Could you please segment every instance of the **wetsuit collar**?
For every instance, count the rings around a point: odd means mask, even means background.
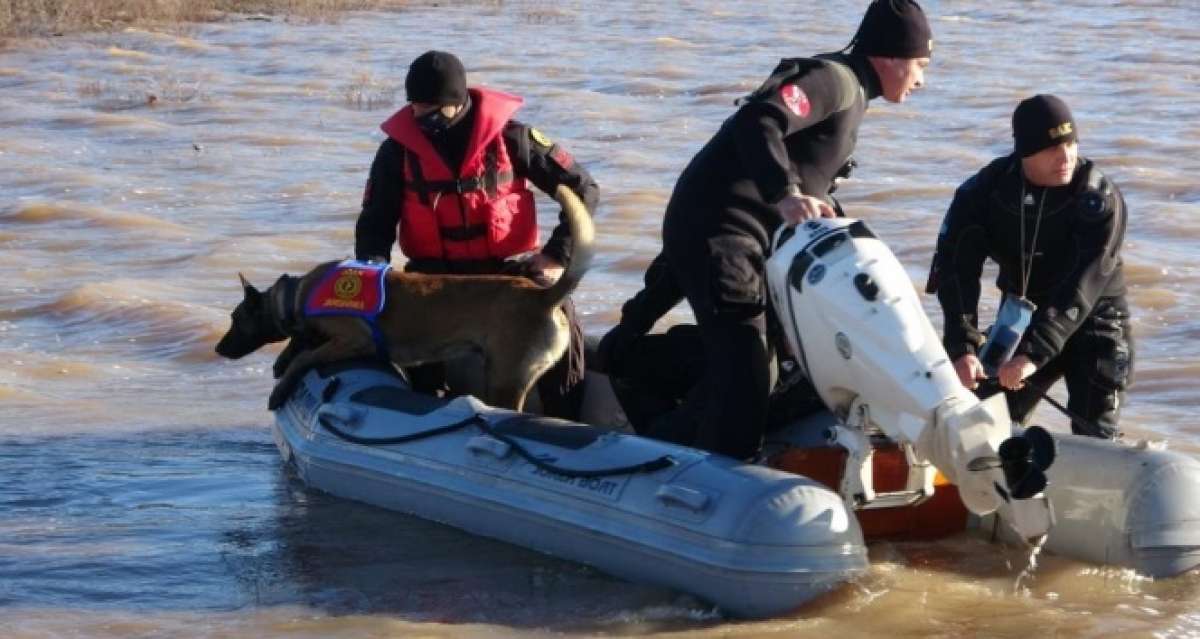
[[[867,100],[873,99],[882,96],[881,82],[874,68],[866,56],[851,53],[841,55],[843,62],[853,70],[857,78],[864,89]]]
[[[1071,182],[1066,185],[1051,187],[1045,187],[1032,184],[1024,175],[1021,158],[1015,154],[1008,156],[1011,162],[1006,180],[1000,188],[1006,193],[1010,193],[1013,201],[1014,211],[1033,213],[1036,209],[1029,208],[1033,202],[1044,200],[1042,207],[1047,215],[1058,213],[1079,193],[1087,182],[1085,160],[1080,158]]]
[[[1027,189],[1048,189],[1052,192],[1065,192],[1074,195],[1086,190],[1088,186],[1088,179],[1091,173],[1092,162],[1083,156],[1079,156],[1070,182],[1065,185],[1050,187],[1046,187],[1035,185],[1025,176],[1020,156],[1014,153],[1008,156],[1011,163],[1009,171],[1014,174],[1019,181],[1025,184]]]

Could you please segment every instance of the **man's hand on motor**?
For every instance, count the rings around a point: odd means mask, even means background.
[[[973,390],[977,388],[980,381],[986,378],[982,364],[976,355],[968,353],[961,356],[954,361],[954,367],[960,381],[966,388]]]
[[[1017,355],[1000,367],[998,371],[998,376],[1000,385],[1009,390],[1018,390],[1024,386],[1024,380],[1034,373],[1037,369],[1036,365],[1032,363],[1028,357],[1024,355]]]
[[[777,205],[781,215],[788,224],[796,224],[804,221],[823,217],[830,218],[836,217],[836,212],[828,203],[821,199],[801,194],[797,192],[785,196]]]

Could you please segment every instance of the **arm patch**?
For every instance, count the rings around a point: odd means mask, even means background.
[[[575,162],[573,157],[566,149],[559,145],[555,145],[549,155],[550,159],[565,171],[571,169]]]
[[[780,98],[784,105],[796,116],[802,118],[807,118],[811,111],[811,104],[806,94],[798,84],[790,83],[782,86],[780,90]]]
[[[529,136],[533,143],[542,149],[548,149],[553,146],[553,141],[538,129],[530,126],[529,131]]]

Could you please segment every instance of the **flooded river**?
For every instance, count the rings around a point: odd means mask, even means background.
[[[521,94],[528,102],[518,117],[569,147],[601,183],[598,260],[576,297],[590,331],[609,326],[657,249],[663,208],[678,173],[732,110],[732,100],[754,88],[779,58],[842,48],[857,25],[864,2],[567,2],[452,3],[391,13],[351,13],[331,25],[267,19],[19,41],[0,51],[0,635],[7,637],[293,636],[298,637],[478,637],[679,634],[702,637],[887,636],[897,637],[1200,636],[1200,574],[1161,582],[1044,555],[1032,576],[1019,580],[1027,553],[965,538],[930,544],[876,544],[870,575],[788,618],[749,623],[726,620],[690,596],[617,580],[589,568],[307,490],[281,464],[268,431],[271,350],[232,363],[211,351],[240,295],[237,272],[261,284],[353,252],[353,230],[365,177],[382,135],[377,126],[401,103],[407,62],[428,48],[452,49],[464,59],[474,82]],[[875,102],[860,132],[859,169],[838,194],[851,215],[866,218],[921,283],[943,213],[957,184],[1010,145],[1009,116],[1018,99],[1042,91],[1064,96],[1080,121],[1081,149],[1122,187],[1132,213],[1125,255],[1139,358],[1123,428],[1192,453],[1199,451],[1200,273],[1196,260],[1200,231],[1200,5],[1189,0],[927,1],[937,45],[927,87],[902,105]],[[1044,405],[1038,420],[1061,430],[1066,421]]]

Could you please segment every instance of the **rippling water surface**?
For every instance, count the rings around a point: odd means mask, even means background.
[[[731,101],[754,87],[779,58],[841,48],[857,24],[862,2],[488,3],[347,15],[335,24],[234,20],[219,24],[18,42],[0,51],[0,620],[5,636],[480,636],[677,633],[705,636],[794,636],[805,632],[855,636],[1199,636],[1198,575],[1154,583],[1123,572],[1043,556],[1033,579],[1016,584],[1025,555],[968,538],[932,544],[878,544],[869,576],[788,619],[734,624],[684,595],[615,580],[592,570],[410,518],[308,492],[281,466],[267,431],[270,352],[231,364],[211,352],[239,295],[237,271],[260,283],[352,252],[354,222],[366,172],[382,135],[377,126],[399,103],[407,62],[429,47],[456,50],[478,82],[526,96],[520,117],[568,146],[601,182],[600,257],[577,297],[592,331],[610,325],[656,250],[662,210],[678,172],[731,111]],[[850,214],[867,218],[921,282],[942,215],[956,185],[1009,145],[1008,117],[1017,100],[1036,91],[1060,94],[1073,106],[1082,131],[1081,148],[1122,186],[1133,216],[1125,250],[1138,343],[1138,377],[1125,414],[1126,431],[1200,451],[1197,339],[1200,335],[1200,278],[1195,261],[1200,205],[1200,6],[1188,0],[928,2],[938,43],[927,87],[902,106],[876,102],[862,127],[858,171],[840,193]],[[1047,407],[1038,416],[1056,429],[1065,423]]]

